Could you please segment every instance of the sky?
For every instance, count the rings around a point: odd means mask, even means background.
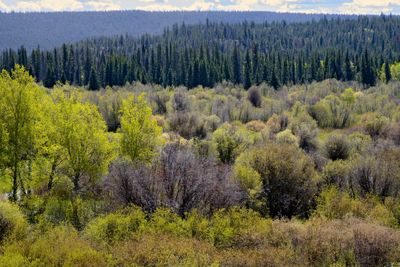
[[[162,11],[173,10],[206,10],[249,11],[267,11],[290,12],[319,13],[361,14],[376,14],[385,13],[400,14],[400,0],[201,0],[197,1],[193,0],[20,0],[0,0],[0,11],[6,12],[17,11],[21,12],[38,11],[80,11],[85,10],[89,11],[112,10],[131,10],[135,9],[144,10]]]

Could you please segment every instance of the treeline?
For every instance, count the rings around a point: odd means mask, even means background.
[[[265,82],[275,88],[285,85],[303,84],[332,78],[345,81],[357,80],[367,86],[373,86],[379,77],[385,81],[392,79],[380,74],[389,72],[390,65],[400,59],[400,19],[395,16],[383,16],[377,17],[360,16],[356,19],[325,19],[302,23],[294,23],[278,22],[258,24],[247,22],[236,24],[213,23],[208,21],[204,24],[189,26],[184,24],[165,29],[164,34],[157,36],[144,35],[140,38],[125,36],[91,39],[74,44],[66,44],[54,50],[42,51],[38,48],[29,53],[25,48],[4,51],[0,59],[1,68],[9,70],[17,63],[25,66],[27,70],[47,87],[53,87],[58,81],[79,86],[86,86],[93,90],[108,86],[120,86],[136,81],[167,86],[184,86],[191,88],[201,85],[207,88],[226,80],[235,84],[242,84],[245,88]]]

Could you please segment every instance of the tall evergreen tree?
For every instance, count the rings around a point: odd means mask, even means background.
[[[248,49],[246,53],[244,72],[244,79],[243,81],[244,87],[246,90],[250,88],[252,84],[252,76],[253,78],[251,59],[250,55],[250,51]]]
[[[91,90],[96,90],[100,89],[99,81],[98,80],[98,76],[96,70],[93,68],[92,68],[90,73],[90,77],[88,87]]]
[[[391,71],[390,69],[390,65],[387,61],[384,65],[385,65],[384,70],[385,75],[385,79],[386,83],[389,83],[392,79]]]
[[[232,60],[233,68],[233,82],[236,84],[240,84],[242,80],[241,77],[241,62],[240,57],[239,50],[237,45],[235,45],[233,52]]]

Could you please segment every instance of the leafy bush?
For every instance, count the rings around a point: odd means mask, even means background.
[[[286,131],[279,132],[276,136],[276,140],[278,144],[288,144],[298,146],[299,142],[299,139],[288,129],[284,130]]]
[[[292,111],[294,115],[290,121],[289,127],[294,134],[299,138],[299,146],[306,151],[310,152],[316,150],[318,146],[316,138],[318,132],[317,123],[304,110],[302,111],[302,107],[298,107],[294,106]],[[296,109],[300,109],[300,111],[296,111]]]
[[[203,213],[209,214],[217,209],[224,208],[240,204],[243,198],[243,194],[238,185],[232,178],[229,166],[219,166],[216,161],[210,158],[201,158],[195,150],[187,145],[176,143],[170,143],[163,148],[160,158],[148,167],[142,167],[136,168],[127,162],[121,161],[117,161],[111,166],[109,174],[105,180],[105,188],[112,200],[118,205],[134,204],[151,213],[158,208],[164,207],[169,208],[182,216],[193,209],[197,209]]]
[[[28,226],[27,222],[23,215],[17,206],[5,201],[0,201],[0,244],[6,241],[11,240],[20,240],[24,238],[27,234]]]
[[[317,207],[313,214],[314,217],[321,217],[329,220],[340,219],[344,219],[350,217],[356,217],[362,219],[367,219],[379,224],[393,227],[397,227],[397,221],[390,209],[386,207],[376,199],[372,197],[366,198],[368,199],[352,198],[347,192],[340,192],[336,187],[329,187],[321,193],[317,200]]]
[[[371,137],[375,139],[382,135],[383,134],[385,129],[388,125],[390,121],[389,119],[384,116],[377,114],[367,114],[360,120],[362,121],[362,125],[364,125],[365,130]]]
[[[104,242],[108,244],[111,244],[117,241],[125,240],[130,238],[133,233],[142,231],[141,230],[145,227],[147,223],[144,212],[138,208],[131,208],[122,212],[114,213],[99,217],[93,220],[89,223],[85,229],[85,235],[89,237],[90,239],[99,243]]]
[[[233,164],[237,156],[247,148],[255,143],[259,140],[261,140],[261,134],[252,132],[248,130],[240,123],[237,122],[232,124],[224,124],[213,133],[212,140],[213,145],[216,151],[218,157],[221,162],[227,164]]]
[[[263,218],[256,212],[249,209],[237,208],[219,211],[214,214],[211,219],[208,231],[208,237],[215,246],[220,247],[246,247],[246,248],[259,246],[265,243],[269,233],[272,230],[271,221]]]
[[[217,253],[215,249],[211,244],[193,239],[158,234],[154,235],[148,234],[139,239],[134,239],[115,245],[111,249],[111,254],[114,255],[114,261],[116,262],[116,266],[166,266],[210,266],[214,267],[219,266],[218,260],[215,256]]]
[[[34,241],[26,252],[25,252],[34,266],[72,266],[107,266],[108,258],[106,254],[97,251],[91,247],[89,243],[79,237],[77,232],[73,229],[63,226],[59,226],[54,228]]]
[[[262,98],[261,94],[258,89],[253,87],[254,88],[250,88],[248,92],[248,99],[252,104],[255,107],[260,107],[262,103]]]
[[[337,135],[331,135],[325,143],[324,147],[326,155],[328,158],[334,161],[339,160],[346,160],[350,155],[350,149],[351,149],[350,145],[345,136]]]
[[[316,181],[317,177],[312,160],[296,147],[289,145],[269,145],[262,148],[256,148],[248,150],[241,155],[236,162],[236,166],[244,166],[253,169],[260,176],[263,185],[259,197],[262,202],[267,206],[268,211],[260,211],[265,214],[268,213],[273,217],[289,217],[297,216],[306,217],[312,205],[313,198],[316,191]]]
[[[322,173],[322,177],[325,184],[329,186],[333,185],[339,188],[340,189],[347,189],[348,187],[349,177],[351,169],[351,166],[349,162],[341,160],[336,160],[338,161],[331,161],[326,164],[323,169]]]

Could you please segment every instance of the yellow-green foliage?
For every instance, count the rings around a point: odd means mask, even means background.
[[[400,81],[400,62],[396,63],[395,63],[390,66],[391,73],[392,75],[392,79],[399,81]]]
[[[246,191],[251,201],[255,202],[262,190],[262,185],[263,185],[261,177],[259,173],[251,167],[238,163],[240,164],[236,164],[234,168],[235,172],[235,176],[237,180],[240,184],[242,188]],[[257,205],[256,203],[252,203],[252,205]]]
[[[324,190],[317,199],[317,207],[313,214],[314,217],[321,217],[329,220],[338,219],[343,219],[347,217],[355,217],[367,219],[374,221],[374,222],[389,226],[397,226],[398,223],[391,210],[381,203],[376,199],[372,197],[366,199],[352,198],[347,192],[341,192],[335,187],[330,187]]]
[[[235,122],[231,124],[225,123],[213,133],[212,138],[212,143],[217,155],[221,162],[226,163],[233,163],[238,155],[246,149],[262,139],[261,133],[249,130],[243,125],[239,122]]]
[[[311,113],[317,121],[319,126],[323,128],[342,128],[350,126],[354,121],[352,111],[355,101],[355,94],[352,88],[348,88],[339,96],[334,95],[330,95],[326,97],[315,105],[311,107]]]
[[[23,182],[27,182],[25,170],[35,154],[36,150],[40,148],[40,142],[41,128],[43,117],[43,111],[41,107],[46,94],[35,84],[33,78],[21,67],[17,66],[10,74],[4,70],[0,73],[0,167],[4,167],[6,171],[0,175],[0,186],[5,187],[6,192],[12,191],[12,196],[13,200],[17,200],[18,183],[20,178]]]
[[[137,208],[132,208],[123,212],[113,213],[103,216],[97,218],[90,222],[87,226],[85,230],[85,235],[92,240],[100,243],[103,242],[110,244],[116,241],[120,241],[122,240],[129,239],[134,232],[139,232],[145,229],[147,223],[144,212]]]
[[[229,247],[233,246],[244,247],[249,247],[256,246],[263,243],[272,229],[271,220],[262,218],[258,213],[252,210],[248,209],[235,208],[228,210],[222,210],[215,213],[211,218],[208,233],[208,237],[215,246],[220,247]]]
[[[278,144],[288,144],[298,146],[299,144],[299,138],[294,135],[291,130],[287,129],[283,131],[278,133],[276,136],[276,140]]]
[[[32,240],[28,241],[21,246],[17,246],[17,245],[6,247],[4,255],[0,258],[0,262],[6,260],[12,256],[17,255],[18,262],[29,261],[31,266],[43,267],[48,266],[69,266],[67,267],[80,266],[94,267],[97,266],[108,266],[109,257],[106,253],[96,251],[88,242],[81,238],[75,230],[69,227],[62,226],[58,226]]]
[[[190,238],[177,237],[159,234],[156,235],[148,234],[139,239],[133,239],[114,245],[111,249],[115,264],[110,266],[157,266],[168,267],[172,266],[177,267],[208,266],[213,267],[220,267],[219,260],[216,249],[209,243]]]
[[[75,190],[79,188],[79,182],[83,175],[88,175],[91,181],[96,181],[107,169],[109,163],[113,157],[113,148],[109,141],[105,123],[103,119],[95,106],[91,104],[81,102],[81,96],[76,92],[70,92],[68,97],[62,90],[57,90],[52,94],[56,104],[56,113],[58,116],[56,119],[56,128],[59,135],[57,140],[63,149],[62,160],[65,156],[66,161],[62,161],[69,170],[69,174],[74,184]]]
[[[42,88],[19,66],[10,74],[4,71],[0,74],[0,193],[0,218],[0,267],[89,266],[330,266],[397,266],[400,262],[400,165],[399,132],[400,110],[398,100],[400,94],[396,63],[391,67],[395,81],[366,89],[356,84],[334,80],[284,87],[277,91],[263,84],[253,87],[260,92],[250,104],[247,91],[225,82],[212,89],[163,88],[149,84],[135,84],[95,91],[60,84],[50,91]],[[189,150],[162,150],[179,159],[158,153],[163,126],[167,132],[163,136],[167,142],[178,142]],[[117,157],[130,159],[121,164],[109,164]],[[198,164],[210,169],[203,171],[185,167]],[[145,211],[128,205],[140,202]],[[16,204],[11,204],[4,200],[8,195]],[[174,213],[186,209],[192,211]]]
[[[372,142],[372,140],[370,136],[359,132],[355,132],[349,135],[348,136],[349,143],[350,141],[352,154],[359,153],[357,154],[362,154],[366,152],[369,147],[371,146]]]
[[[156,154],[156,148],[159,143],[159,136],[161,135],[162,129],[157,125],[157,121],[152,116],[152,112],[146,101],[144,93],[135,99],[133,96],[123,101],[121,110],[122,114],[121,121],[121,131],[123,135],[121,142],[122,153],[126,155],[134,162],[150,162]]]
[[[363,125],[367,133],[373,138],[375,138],[381,135],[385,129],[385,128],[390,122],[389,118],[388,118],[377,113],[367,113],[362,116],[361,121],[361,125]]]
[[[8,241],[21,240],[27,235],[28,225],[23,215],[17,206],[6,201],[0,201],[0,246],[3,242]]]
[[[322,177],[325,184],[326,185],[334,185],[340,188],[345,188],[347,185],[347,181],[349,174],[351,170],[351,166],[350,162],[342,160],[337,160],[335,161],[329,161],[324,167],[322,173]]]
[[[378,266],[399,262],[400,234],[393,229],[357,219],[329,220],[325,217],[317,216],[306,222],[293,221],[268,220],[251,210],[240,208],[218,211],[209,219],[195,212],[187,215],[186,220],[172,215],[166,210],[158,210],[153,218],[146,219],[141,211],[134,208],[112,214],[93,220],[81,235],[70,227],[62,226],[54,227],[42,232],[33,232],[23,243],[19,242],[10,243],[3,247],[0,257],[0,266],[152,266],[356,266],[370,258]]]
[[[52,196],[47,199],[45,205],[42,206],[44,209],[38,217],[39,224],[43,227],[50,227],[56,225],[62,225],[66,223],[70,224],[74,226],[78,229],[82,229],[86,224],[98,215],[97,212],[104,206],[104,202],[88,199],[83,199],[79,197],[71,198],[64,198],[57,196]]]

